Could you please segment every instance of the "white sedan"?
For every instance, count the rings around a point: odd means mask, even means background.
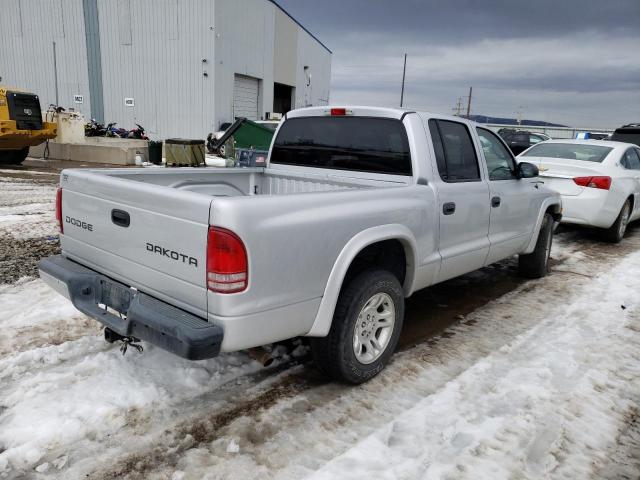
[[[562,222],[597,227],[603,230],[604,236],[607,240],[618,243],[623,237],[628,223],[640,217],[640,148],[632,144],[612,141],[582,140],[550,140],[535,145],[526,150],[518,156],[519,160],[530,162],[538,166],[541,178],[548,187],[561,193],[563,204],[563,213]]]

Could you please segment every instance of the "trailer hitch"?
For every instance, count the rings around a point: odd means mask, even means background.
[[[139,353],[143,353],[143,347],[139,344],[140,340],[134,337],[130,336],[125,336],[121,335],[114,331],[109,328],[105,328],[104,332],[105,340],[109,343],[113,343],[117,341],[123,342],[120,346],[120,350],[123,356],[125,355],[129,346],[136,349]]]

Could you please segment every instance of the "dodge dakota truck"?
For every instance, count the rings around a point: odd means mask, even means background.
[[[418,290],[518,254],[521,273],[532,278],[547,274],[554,225],[561,217],[560,197],[537,180],[537,166],[524,162],[517,164],[505,143],[491,130],[461,118],[395,109],[352,106],[348,107],[312,107],[289,112],[277,128],[265,168],[209,169],[205,168],[62,170],[56,208],[63,254],[42,260],[39,265],[41,279],[69,299],[82,312],[104,324],[106,340],[143,340],[188,359],[198,360],[300,336],[309,336],[314,358],[321,372],[339,380],[358,384],[374,376],[386,365],[396,346],[403,322],[405,299]]]

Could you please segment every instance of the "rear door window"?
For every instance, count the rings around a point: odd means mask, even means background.
[[[473,144],[469,130],[464,124],[452,121],[431,119],[428,124],[435,151],[438,170],[441,179],[446,182],[459,182],[480,181],[480,175],[478,161],[475,148]]]
[[[384,118],[337,116],[303,117],[287,119],[282,125],[274,142],[270,162],[276,164],[398,175],[412,175],[410,150],[405,128],[400,120]]]

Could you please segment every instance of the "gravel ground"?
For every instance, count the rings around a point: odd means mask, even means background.
[[[12,283],[23,277],[37,277],[37,263],[41,258],[60,253],[60,247],[57,235],[47,238],[19,239],[4,235],[6,236],[0,236],[0,284]]]

